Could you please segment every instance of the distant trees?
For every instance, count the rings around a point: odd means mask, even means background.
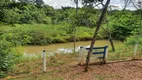
[[[1,4],[2,8],[0,10],[0,16],[1,20],[0,21],[5,23],[8,24],[20,24],[27,23],[25,24],[38,23],[43,23],[47,24],[51,23],[51,18],[50,16],[52,15],[46,15],[53,10],[53,8],[49,6],[46,6],[46,5],[42,7],[40,7],[37,5],[26,3],[20,2],[22,3],[12,3],[4,4],[6,3],[1,3],[2,5]]]
[[[8,2],[12,1],[10,0],[1,0],[1,3]]]
[[[38,5],[40,5],[44,4],[44,1],[42,0],[19,0],[17,1],[29,3],[34,3]]]
[[[28,1],[37,1],[38,3],[38,0],[21,0],[21,2],[9,2],[12,0],[2,0],[0,3],[0,23],[9,24],[31,24],[35,23],[42,24],[70,24],[75,24],[79,26],[89,27],[91,28],[96,27],[96,23],[99,17],[100,11],[99,9],[95,9],[94,6],[95,5],[91,6],[93,4],[97,5],[98,4],[103,4],[100,2],[94,3],[99,0],[97,0],[92,3],[90,1],[86,0],[88,2],[84,3],[82,2],[84,5],[84,7],[80,8],[78,8],[78,17],[76,17],[75,8],[71,7],[63,7],[60,9],[54,9],[53,7],[46,5],[40,6],[32,3],[28,3]],[[139,20],[140,16],[140,14],[139,16],[140,11],[139,9],[135,11],[119,11],[115,9],[107,12],[107,16],[106,17],[112,20],[109,20],[110,27],[113,40],[114,39],[116,39],[124,41],[126,38],[128,36],[135,32],[138,32],[138,28],[140,24]],[[105,19],[102,26],[105,28],[106,24]],[[119,17],[120,17],[117,21],[115,20]],[[42,2],[42,0],[39,0],[39,2]],[[122,17],[119,16],[122,15]],[[131,17],[131,21],[130,19]],[[128,31],[125,31],[126,30]]]

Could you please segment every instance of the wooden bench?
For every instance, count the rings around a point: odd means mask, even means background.
[[[102,54],[102,56],[98,57],[101,61],[102,59],[102,61],[105,65],[106,62],[108,49],[108,46],[103,46],[105,47],[93,47],[92,53],[93,55]],[[79,60],[79,64],[84,64],[85,62],[85,58],[86,58],[84,53],[82,52],[85,50],[89,51],[89,49],[91,48],[82,46],[81,45],[80,50],[79,57],[80,55]],[[101,51],[100,52],[100,50],[101,50]]]

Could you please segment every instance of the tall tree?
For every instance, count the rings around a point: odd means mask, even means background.
[[[76,23],[73,27],[73,34],[74,46],[74,54],[76,50],[75,51],[76,43],[76,28],[78,25]],[[73,0],[76,5],[76,19],[78,16],[78,0]]]
[[[107,18],[107,16],[106,14],[106,18],[105,18],[107,26],[107,31],[106,31],[108,35],[108,38],[112,48],[112,51],[115,51],[115,49],[113,41],[111,35],[112,37],[111,32],[112,31],[108,28],[110,28],[109,21]],[[116,6],[111,6],[113,5],[109,6],[110,10],[110,16],[111,14],[112,8]]]
[[[90,48],[88,52],[86,60],[86,64],[85,71],[88,71],[88,67],[90,60],[90,56],[92,52],[96,39],[97,35],[102,23],[104,18],[105,18],[105,15],[107,11],[107,8],[110,2],[110,0],[107,0],[103,8],[102,13],[99,19],[96,24],[97,26],[96,25],[96,30],[95,30],[93,38],[91,43]],[[103,1],[103,0],[100,2],[102,3]]]

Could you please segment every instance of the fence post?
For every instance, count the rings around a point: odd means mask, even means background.
[[[80,66],[83,62],[83,56],[84,58],[83,54],[83,50],[84,50],[83,46],[80,47],[79,56],[79,64]]]
[[[105,53],[104,60],[104,65],[106,63],[108,54],[108,46],[106,45],[104,49],[106,49],[104,55]]]
[[[137,58],[136,57],[136,55],[138,44],[139,43],[136,43],[134,48],[133,59]]]
[[[43,50],[43,71],[46,72],[46,50]]]

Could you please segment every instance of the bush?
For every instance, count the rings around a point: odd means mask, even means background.
[[[0,32],[2,32],[2,35],[0,37],[7,40],[7,41],[11,42],[16,45],[34,44],[35,45],[45,45],[55,43],[61,43],[73,41],[73,34],[72,27],[68,27],[70,26],[67,24],[54,25],[38,24],[24,24],[22,25],[16,24],[13,26],[6,26],[0,27]],[[94,32],[95,28],[90,28],[82,26],[76,28],[76,40],[78,41],[91,40]],[[102,39],[106,36],[103,36],[102,32],[100,32],[97,38],[98,39]]]
[[[130,36],[129,38],[128,36],[125,42],[125,44],[130,45],[135,45],[137,43],[142,44],[142,37],[136,36]]]
[[[11,43],[6,41],[7,40],[0,40],[0,46],[1,44],[0,49],[0,78],[5,77],[7,75],[8,71],[10,71],[11,70],[14,63],[14,53],[12,53],[11,47],[12,49],[12,44]]]
[[[29,42],[29,38],[31,38],[27,35],[23,33],[25,32],[23,31],[18,27],[14,28],[16,27],[9,27],[6,29],[5,30],[6,26],[5,28],[0,28],[3,29],[2,34],[0,34],[0,39],[1,37],[0,44],[0,78],[7,76],[8,73],[11,69],[12,71],[13,65],[18,61],[16,60],[20,59],[21,54],[17,54],[19,53],[14,48],[18,47],[22,45],[24,45]]]
[[[124,41],[126,38],[127,37],[131,35],[131,30],[129,28],[122,26],[114,26],[114,29],[112,33],[112,36],[114,39]]]

